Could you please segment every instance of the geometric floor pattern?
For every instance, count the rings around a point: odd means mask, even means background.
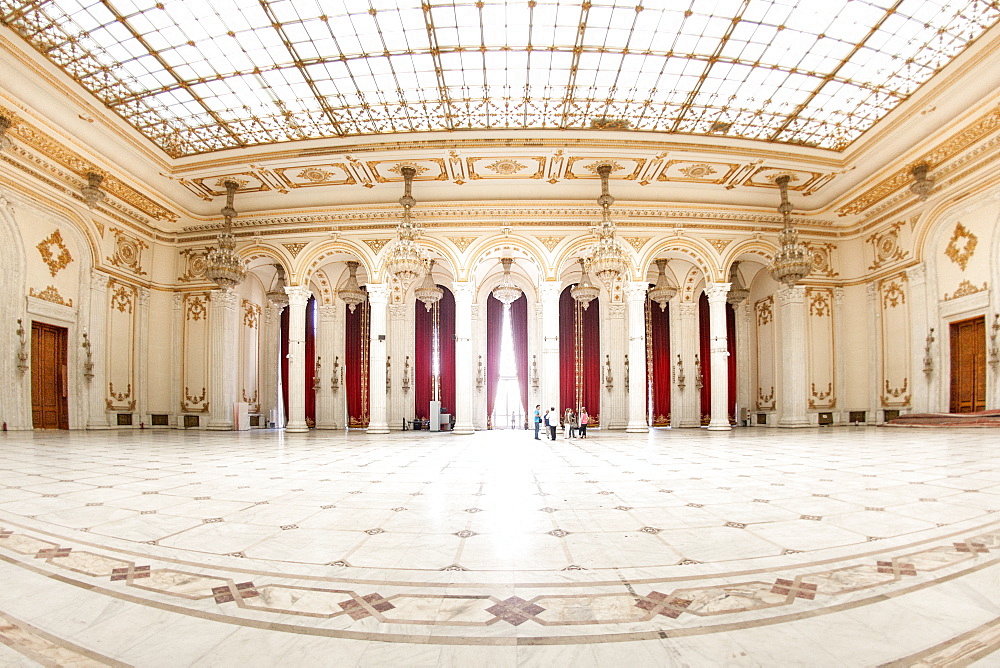
[[[0,442],[0,665],[320,665],[387,665],[718,665],[1000,665],[1000,453],[994,436],[977,429],[934,430],[842,427],[817,429],[655,430],[647,436],[595,431],[585,440],[535,441],[529,431],[492,431],[465,437],[414,431],[373,438],[362,433],[200,432],[166,431],[5,433]]]

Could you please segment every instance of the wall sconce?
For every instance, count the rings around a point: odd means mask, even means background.
[[[339,362],[339,356],[336,356],[333,365],[333,371],[332,376],[331,389],[334,391],[338,390],[339,386],[339,371],[340,367]]]
[[[321,357],[317,356],[315,365],[314,374],[312,385],[313,389],[317,391],[321,388],[320,372],[321,370]]]
[[[1000,314],[994,314],[994,320],[991,326],[989,359],[989,364],[995,373],[998,364],[1000,364],[1000,348],[998,348],[997,340],[998,334],[1000,331]]]
[[[680,354],[677,355],[676,377],[676,381],[678,389],[683,390],[685,387],[685,377],[683,369],[683,364],[682,359]]]
[[[390,391],[391,385],[391,356],[387,355],[386,360],[386,391],[387,395]]]
[[[483,368],[482,357],[480,354],[478,357],[478,366],[477,371],[476,384],[478,389],[482,389],[484,383]]]
[[[698,354],[695,354],[695,363],[696,373],[695,386],[697,390],[701,390],[703,387],[703,378],[700,359]]]
[[[629,391],[629,357],[627,353],[624,357],[624,388],[626,393],[630,392]]]
[[[540,382],[539,379],[537,367],[537,356],[533,354],[532,359],[532,375],[531,379],[532,387],[537,390]]]
[[[931,355],[931,348],[935,339],[933,335],[935,329],[931,327],[925,341],[925,355],[923,361],[923,372],[928,378],[932,375],[934,368],[933,359]]]
[[[92,346],[86,331],[82,332],[82,341],[81,345],[85,352],[86,357],[83,366],[84,372],[83,374],[89,384],[94,375],[93,371],[92,352]]]
[[[25,331],[21,318],[17,319],[18,329],[15,331],[19,338],[20,348],[18,354],[18,362],[17,369],[22,375],[28,370],[28,353],[26,348],[27,344]]]
[[[606,355],[605,372],[605,376],[604,380],[606,389],[610,392],[613,388],[613,378],[611,368],[610,355]]]
[[[408,392],[410,388],[410,379],[409,375],[410,369],[409,356],[407,355],[405,359],[404,370],[402,381],[402,388],[404,392]]]

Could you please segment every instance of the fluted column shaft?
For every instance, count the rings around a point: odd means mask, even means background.
[[[646,293],[649,285],[646,281],[629,282],[626,289],[628,316],[629,343],[628,347],[629,363],[628,423],[626,429],[626,433],[648,433],[647,415],[645,315]]]
[[[95,270],[91,272],[90,291],[90,312],[88,337],[90,341],[94,375],[90,382],[88,390],[88,410],[87,429],[108,429],[109,425],[105,405],[104,389],[106,385],[106,335],[108,276]]]
[[[389,434],[387,419],[386,368],[387,343],[386,339],[387,325],[387,309],[389,294],[389,287],[383,284],[369,284],[367,288],[370,305],[370,338],[369,365],[369,419],[368,434]]]
[[[311,294],[307,288],[300,286],[287,286],[285,290],[289,298],[289,331],[288,354],[288,421],[285,432],[300,433],[308,431],[305,413],[305,341],[306,307]]]
[[[316,428],[321,429],[333,429],[337,428],[334,406],[334,397],[329,380],[332,373],[335,351],[335,331],[338,309],[333,305],[323,305],[318,307],[319,322],[317,330],[316,351],[320,366],[316,374],[320,381],[319,387],[316,391]]]
[[[726,300],[730,287],[730,283],[708,283],[705,290],[709,305],[710,327],[711,381],[711,417],[708,429],[714,431],[725,431],[731,429],[728,417],[729,394],[728,389],[728,368],[729,358],[726,319]]]
[[[930,389],[934,376],[941,370],[935,369],[929,374],[923,373],[925,352],[927,353],[929,330],[931,326],[928,321],[926,270],[924,264],[920,263],[906,270],[906,275],[909,286],[909,303],[911,346],[911,369],[910,376],[913,380],[911,406],[912,412],[920,413],[929,412]],[[935,340],[940,336],[940,332],[936,332]],[[932,352],[935,344],[930,343]]]
[[[210,304],[209,327],[209,383],[210,417],[207,429],[220,430],[230,430],[234,428],[234,404],[236,400],[236,388],[238,381],[238,348],[233,341],[239,341],[238,330],[238,312],[239,296],[231,289],[212,290]]]
[[[878,424],[878,419],[880,388],[880,366],[881,330],[880,323],[881,313],[879,307],[879,290],[877,282],[871,282],[866,287],[867,320],[868,328],[868,409],[866,415],[866,423],[872,425]]]
[[[542,393],[539,403],[543,405],[543,410],[554,407],[559,412],[559,401],[559,301],[561,290],[560,282],[546,281],[540,287],[542,307],[542,336],[541,375]]]
[[[150,289],[140,286],[137,291],[136,336],[137,351],[136,368],[136,378],[140,379],[137,394],[137,407],[140,423],[145,422],[149,413],[149,383],[147,382],[149,365],[149,334],[150,322],[149,318],[150,302]]]
[[[284,416],[282,412],[282,402],[278,391],[279,385],[278,380],[280,373],[280,317],[281,309],[267,302],[263,308],[261,336],[260,359],[261,376],[260,383],[260,405],[264,420],[268,422],[273,421],[276,426],[284,425]]]
[[[475,374],[472,358],[472,306],[474,287],[471,282],[457,282],[452,285],[455,302],[456,313],[455,332],[456,339],[455,360],[456,388],[456,409],[454,433],[461,435],[473,434],[475,430],[473,422],[473,405]]]
[[[790,287],[782,286],[778,292],[780,322],[781,376],[782,380],[781,395],[781,416],[778,423],[778,427],[805,427],[810,425],[806,415],[807,397],[806,339],[805,324],[805,288],[801,286]]]

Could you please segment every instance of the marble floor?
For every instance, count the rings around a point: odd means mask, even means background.
[[[647,436],[596,431],[587,440],[534,441],[530,432],[480,432],[472,436],[410,432],[375,437],[359,433],[141,431],[4,433],[0,438],[0,666],[384,666],[1000,666],[1000,455],[994,430],[844,427],[819,429],[656,430]]]

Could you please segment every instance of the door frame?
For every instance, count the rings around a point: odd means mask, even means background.
[[[954,327],[961,324],[979,320],[983,320],[983,367],[982,372],[984,376],[985,393],[983,410],[989,409],[989,383],[990,379],[988,359],[989,352],[988,337],[989,326],[985,312],[980,314],[973,314],[945,320],[947,335],[947,348],[943,351],[945,359],[942,364],[942,383],[945,396],[945,406],[947,412],[951,412],[953,392],[953,368],[954,360],[952,356],[953,345],[952,332]],[[947,370],[947,377],[943,374]]]

